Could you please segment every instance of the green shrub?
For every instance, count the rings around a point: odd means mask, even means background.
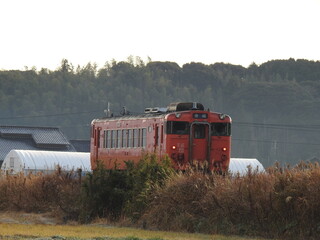
[[[113,219],[117,219],[121,215],[123,207],[127,198],[128,190],[131,184],[127,180],[126,173],[115,169],[113,170],[105,170],[102,165],[99,165],[97,170],[87,175],[82,188],[82,203],[83,207],[80,216],[80,221],[85,222],[91,221],[90,220],[95,217],[101,217],[99,218],[107,217]]]
[[[165,157],[159,162],[157,156],[153,154],[151,155],[146,155],[135,165],[131,163],[127,163],[127,169],[128,177],[132,185],[129,198],[125,208],[125,212],[127,216],[130,216],[133,220],[137,220],[141,215],[141,214],[148,205],[150,201],[150,196],[153,192],[156,187],[162,187],[165,183],[166,179],[171,176],[175,173],[171,166],[171,162],[169,158]]]
[[[148,203],[148,198],[152,190],[156,186],[160,186],[164,184],[164,180],[174,172],[170,165],[169,159],[165,158],[160,162],[154,154],[152,155],[146,155],[136,164],[130,161],[126,163],[126,170],[116,170],[118,169],[107,170],[100,164],[98,165],[98,169],[91,174],[88,175],[83,185],[82,197],[83,205],[80,217],[81,221],[87,221],[95,217],[105,217],[115,221],[121,216],[127,216],[137,220]]]

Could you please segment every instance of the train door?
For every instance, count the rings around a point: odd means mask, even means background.
[[[160,158],[162,158],[163,152],[163,146],[164,132],[163,133],[164,129],[163,123],[161,123],[159,127],[159,131],[158,135],[159,141],[159,154]]]
[[[159,139],[159,126],[160,125],[156,124],[154,126],[154,152],[156,153],[158,151]]]
[[[210,127],[209,123],[203,122],[196,122],[191,124],[190,129],[190,139],[189,156],[189,160],[191,161],[195,161],[193,160],[200,162],[209,161],[210,155]]]
[[[155,131],[154,138],[154,150],[160,157],[162,156],[163,142],[163,132],[164,130],[163,123],[158,124],[157,122],[154,126],[154,133]]]
[[[98,159],[98,155],[100,144],[100,135],[101,129],[99,128],[94,128],[94,134],[93,132],[94,136],[93,135],[94,139],[94,152],[93,150],[95,157],[96,161]]]

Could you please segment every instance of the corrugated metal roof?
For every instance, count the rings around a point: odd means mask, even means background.
[[[21,138],[22,136],[26,137],[29,135],[31,136],[36,144],[50,144],[65,145],[70,144],[63,134],[62,134],[58,128],[38,127],[30,127],[10,126],[0,126],[0,135],[3,137],[7,137],[12,138],[20,136]]]
[[[18,140],[14,139],[8,139],[0,138],[0,159],[3,160],[6,156],[12,149],[35,150],[37,149],[32,139],[22,139]]]
[[[70,143],[73,145],[77,152],[90,152],[90,140],[70,140]]]
[[[8,153],[13,149],[32,150],[41,150],[62,151],[75,152],[76,150],[63,134],[58,128],[42,127],[33,127],[11,126],[0,126],[0,160],[3,160]]]

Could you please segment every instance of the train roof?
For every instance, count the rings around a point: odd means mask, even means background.
[[[209,109],[205,110],[203,105],[201,103],[191,102],[178,102],[176,103],[170,103],[167,108],[155,107],[151,108],[147,108],[145,109],[145,113],[137,114],[133,114],[129,113],[124,107],[122,114],[114,116],[111,114],[108,116],[102,118],[96,119],[93,120],[92,123],[95,122],[115,121],[124,120],[148,119],[153,118],[163,118],[167,115],[177,112],[194,111],[209,111]],[[218,114],[220,113],[215,113]]]
[[[94,121],[92,122],[107,121],[105,120],[111,121],[126,120],[143,119],[157,118],[161,118],[170,113],[165,112],[167,113],[147,113],[131,115],[124,115],[116,116],[106,117],[92,120]]]
[[[131,115],[127,111],[125,107],[123,107],[123,110],[122,115],[118,116],[114,116],[110,115],[109,109],[107,112],[107,116],[105,118],[97,119],[92,120],[95,121],[117,120],[137,119],[156,118],[160,117],[159,118],[163,117],[163,116],[173,112],[183,111],[194,110],[204,110],[204,106],[200,103],[192,102],[177,102],[175,103],[170,103],[167,108],[161,107],[159,107],[145,108],[145,113],[143,114]]]

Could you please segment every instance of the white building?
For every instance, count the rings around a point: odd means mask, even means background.
[[[263,166],[257,159],[253,158],[231,158],[230,161],[229,168],[229,172],[232,174],[238,174],[241,176],[243,176],[247,174],[250,168],[252,172],[265,172],[265,170]]]
[[[3,163],[1,167],[2,172],[10,174],[16,174],[23,173],[26,175],[30,173],[36,173],[40,172],[47,173],[51,173],[57,170],[58,166],[64,171],[76,171],[79,169],[81,169],[83,173],[91,171],[90,157],[90,153],[76,152],[68,152],[48,151],[26,150],[11,150],[5,158]]]

